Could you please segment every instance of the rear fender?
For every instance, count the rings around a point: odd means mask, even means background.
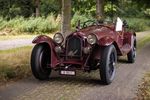
[[[48,44],[49,48],[51,52],[51,61],[49,62],[51,62],[50,66],[52,67],[50,68],[53,68],[57,65],[58,61],[58,57],[56,53],[53,48],[55,48],[56,44],[53,42],[53,39],[45,35],[39,35],[41,36],[37,36],[32,42],[32,43],[37,44]]]
[[[136,48],[136,34],[135,33],[131,34],[133,33],[126,33],[125,39],[125,43],[123,44],[129,44],[130,46],[130,50],[134,45]]]

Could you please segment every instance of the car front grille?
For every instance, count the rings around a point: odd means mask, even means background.
[[[76,36],[72,36],[67,39],[66,50],[67,59],[79,59],[82,55],[82,49],[81,51],[82,45],[82,41],[80,37]]]

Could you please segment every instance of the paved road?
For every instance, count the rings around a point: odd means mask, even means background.
[[[32,40],[34,39],[15,39],[13,40],[8,40],[0,41],[0,50],[5,50],[13,48],[25,46],[30,45],[32,45]]]
[[[145,47],[138,52],[137,58],[135,64],[128,64],[125,59],[121,59],[118,65],[117,71],[115,79],[111,85],[107,85],[107,86],[103,85],[99,80],[99,72],[95,71],[91,73],[87,73],[77,72],[77,76],[75,77],[65,77],[59,76],[57,72],[52,72],[51,78],[47,81],[39,81],[32,77],[15,82],[9,83],[2,87],[0,87],[0,100],[129,100],[134,99],[135,96],[136,98],[136,90],[143,76],[146,71],[150,71],[150,45],[146,45]]]

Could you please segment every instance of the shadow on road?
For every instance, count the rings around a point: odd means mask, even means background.
[[[104,86],[103,82],[100,80],[100,78],[99,71],[95,71],[90,73],[84,73],[80,71],[77,71],[77,75],[75,76],[62,76],[57,73],[59,72],[53,71],[51,74],[50,78],[48,80],[42,81],[38,80],[33,77],[32,76],[29,80],[28,78],[28,83],[36,84],[41,83],[39,84],[43,83],[47,83],[58,84],[73,85],[79,85],[77,84],[86,86],[90,85],[91,87],[91,85],[96,86]]]

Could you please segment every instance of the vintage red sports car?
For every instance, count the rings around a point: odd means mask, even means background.
[[[116,64],[118,56],[123,56],[127,55],[128,61],[129,63],[133,63],[135,62],[136,52],[136,33],[127,31],[127,26],[126,20],[122,22],[120,18],[116,18],[118,19],[113,23],[108,23],[100,21],[100,22],[96,21],[92,21],[90,20],[82,24],[78,24],[78,26],[75,32],[73,32],[65,38],[63,36],[61,33],[56,33],[53,38],[53,39],[45,35],[41,35],[36,37],[32,42],[36,44],[33,49],[31,57],[31,66],[32,72],[35,77],[36,78],[40,80],[44,80],[49,78],[50,75],[52,70],[59,71],[60,76],[61,75],[75,75],[77,70],[82,70],[86,72],[89,72],[93,70],[97,70],[97,68],[100,72],[100,77],[101,81],[105,84],[109,84],[113,81],[115,74]]]

